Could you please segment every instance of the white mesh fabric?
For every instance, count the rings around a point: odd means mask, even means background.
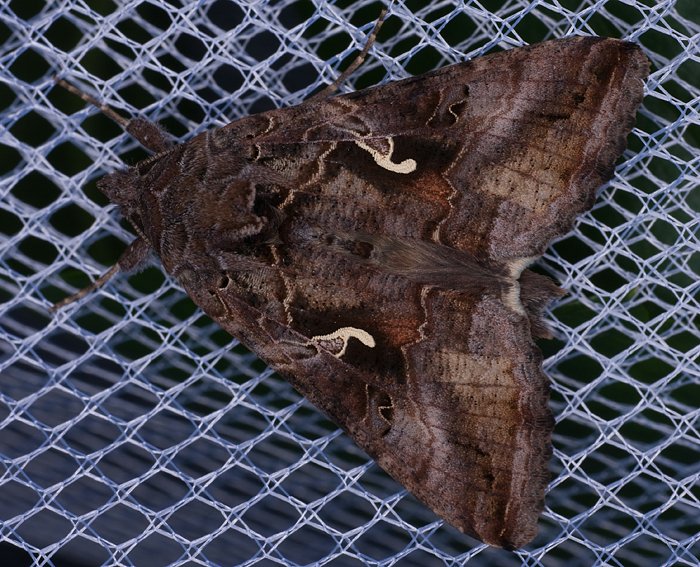
[[[557,340],[543,344],[557,421],[551,485],[539,535],[528,549],[514,554],[480,545],[437,520],[293,390],[195,308],[181,289],[156,266],[136,275],[117,277],[104,289],[52,316],[46,307],[103,273],[133,236],[94,186],[100,176],[146,155],[98,111],[53,85],[53,74],[68,78],[123,113],[159,120],[179,139],[256,111],[298,103],[337,74],[361,47],[381,7],[375,2],[122,0],[0,0],[0,175],[0,495],[1,557],[44,564],[127,565],[301,564],[370,565],[696,565],[700,551],[698,407],[700,403],[698,189],[700,5],[693,1],[533,0],[396,3],[368,59],[343,90],[416,74],[491,51],[573,34],[607,35],[639,41],[654,64],[644,104],[624,159],[594,207],[539,263],[570,291],[550,313]]]

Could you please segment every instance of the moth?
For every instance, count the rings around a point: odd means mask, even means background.
[[[553,281],[528,269],[554,239],[568,232],[577,216],[592,206],[597,189],[611,177],[641,102],[649,63],[637,45],[614,39],[574,37],[488,55],[422,75],[343,95],[317,96],[296,106],[250,115],[176,145],[154,124],[139,118],[127,120],[71,86],[63,84],[107,113],[154,153],[148,159],[102,178],[98,187],[116,205],[138,235],[114,266],[90,287],[61,303],[73,301],[119,272],[137,269],[152,252],[202,310],[258,355],[335,422],[386,471],[448,523],[492,546],[521,548],[535,536],[547,486],[553,419],[548,404],[548,384],[535,338],[549,336],[541,311],[562,292]]]

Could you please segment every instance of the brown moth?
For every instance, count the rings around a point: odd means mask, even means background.
[[[569,231],[577,215],[591,207],[597,188],[611,177],[641,102],[649,62],[636,45],[613,39],[575,37],[492,54],[423,75],[344,95],[315,97],[299,105],[246,117],[174,146],[156,125],[141,119],[127,121],[106,107],[100,107],[156,154],[134,166],[105,176],[98,186],[130,222],[138,236],[115,265],[90,290],[120,271],[138,268],[153,251],[199,307],[286,378],[315,405],[339,424],[378,464],[447,522],[491,545],[517,549],[534,538],[547,484],[553,422],[548,403],[548,383],[534,338],[550,336],[540,314],[548,302],[562,293],[552,280],[526,269],[554,239]]]

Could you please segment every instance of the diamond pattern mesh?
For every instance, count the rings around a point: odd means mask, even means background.
[[[571,234],[553,245],[539,266],[559,279],[570,292],[550,312],[557,339],[543,344],[557,421],[551,485],[539,535],[527,549],[513,554],[480,545],[438,521],[294,391],[196,309],[181,289],[157,267],[113,280],[107,287],[51,317],[47,306],[88,283],[112,264],[133,235],[94,186],[99,176],[146,156],[137,145],[93,108],[53,85],[53,74],[69,78],[125,114],[140,113],[163,124],[179,139],[248,114],[297,103],[339,74],[361,47],[380,9],[379,2],[122,0],[0,0],[0,238],[0,556],[38,564],[133,565],[464,565],[697,565],[700,552],[700,445],[699,286],[700,6],[695,1],[552,0],[396,2],[369,58],[343,88],[347,90],[416,74],[487,52],[572,34],[606,35],[639,41],[654,64],[644,105],[615,178]]]

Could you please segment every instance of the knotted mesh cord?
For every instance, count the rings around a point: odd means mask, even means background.
[[[195,308],[181,289],[155,266],[138,275],[118,277],[104,289],[51,317],[47,305],[87,284],[110,265],[133,236],[95,187],[96,178],[146,155],[108,120],[52,84],[53,73],[71,79],[124,114],[160,119],[178,139],[256,111],[298,103],[339,73],[362,45],[381,6],[371,2],[257,2],[152,0],[148,2],[1,0],[2,60],[0,66],[0,235],[0,515],[3,558],[13,551],[42,564],[76,561],[86,565],[310,564],[359,565],[537,565],[693,565],[700,552],[698,407],[700,400],[698,279],[700,271],[698,232],[699,6],[694,2],[608,1],[398,2],[367,61],[342,90],[415,74],[490,51],[572,34],[606,35],[638,40],[654,63],[644,106],[617,175],[571,234],[553,246],[538,265],[559,279],[570,293],[551,310],[557,340],[544,344],[557,418],[553,478],[540,533],[528,550],[514,554],[481,546],[438,521],[297,394]]]

